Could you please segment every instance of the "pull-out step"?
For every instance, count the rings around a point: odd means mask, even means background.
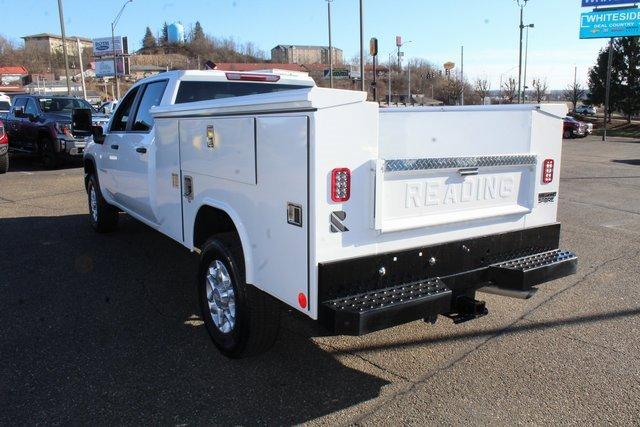
[[[354,335],[361,335],[404,323],[420,319],[430,318],[450,311],[452,293],[438,277],[413,283],[368,292],[324,302],[321,306],[320,318],[327,328],[335,334]]]
[[[577,256],[572,252],[561,250],[555,250],[515,259],[492,265],[489,269],[489,277],[492,284],[499,288],[509,289],[521,291],[526,291],[539,284],[573,274],[577,271]]]

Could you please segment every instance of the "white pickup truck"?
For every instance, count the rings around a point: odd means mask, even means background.
[[[114,230],[122,210],[200,255],[198,290],[204,324],[216,346],[228,357],[242,357],[266,351],[277,338],[280,311],[283,304],[321,322],[331,333],[359,335],[417,320],[434,321],[440,314],[460,323],[487,314],[485,303],[476,299],[477,291],[529,298],[539,284],[576,272],[577,256],[559,249],[560,225],[556,222],[564,106],[546,105],[381,109],[360,92],[315,87],[310,77],[272,70],[254,73],[210,71],[171,71],[140,81],[128,91],[105,129],[93,127],[94,140],[85,151],[84,160],[91,224],[99,233]]]

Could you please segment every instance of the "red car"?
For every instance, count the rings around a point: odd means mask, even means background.
[[[0,174],[6,173],[9,167],[8,146],[8,137],[5,131],[4,125],[2,121],[0,121]]]
[[[570,116],[566,116],[564,119],[563,138],[567,139],[580,137],[581,138],[587,136],[588,132],[588,127],[586,123],[577,120]]]

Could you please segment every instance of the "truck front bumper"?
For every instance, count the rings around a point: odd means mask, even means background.
[[[59,138],[58,142],[59,148],[60,153],[64,153],[73,158],[78,157],[82,157],[86,146],[91,139],[91,136],[86,138],[79,139],[67,138]]]
[[[391,253],[319,265],[319,321],[334,334],[359,335],[420,319],[432,320],[438,315],[447,315],[459,323],[488,313],[483,302],[475,300],[475,292],[483,288],[504,295],[532,295],[537,285],[575,273],[577,269],[577,257],[571,252],[559,250],[560,224],[534,228]]]

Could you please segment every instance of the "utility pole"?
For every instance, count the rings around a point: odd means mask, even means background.
[[[332,89],[334,84],[333,79],[334,79],[333,72],[333,57],[332,38],[331,15],[331,4],[333,0],[327,0],[328,16],[328,25],[329,47],[329,54],[330,76],[330,86]]]
[[[117,59],[117,55],[115,43],[115,28],[124,10],[128,3],[132,2],[134,0],[126,0],[113,22],[111,23],[112,41],[112,47],[114,70],[114,78],[115,82],[116,92],[115,100],[119,100],[120,96],[120,90],[118,76]],[[121,40],[121,49],[125,48],[124,47]],[[123,73],[124,71],[124,63],[123,65]]]
[[[365,77],[364,70],[365,72],[364,61],[364,39],[363,8],[363,0],[359,0],[360,12],[360,63],[361,85],[361,91],[365,91]]]
[[[408,98],[407,102],[408,104],[412,104],[411,97],[411,68],[409,60],[408,62],[407,68],[408,78]]]
[[[524,60],[525,65],[524,66],[523,89],[523,95],[522,97],[524,102],[526,98],[527,81],[528,53],[528,45],[529,33],[529,29],[535,27],[534,24],[528,24],[530,25],[525,25],[526,31],[525,53]]]
[[[59,17],[60,21],[62,42],[63,46],[63,51],[65,67],[65,73],[67,90],[67,94],[71,96],[71,91],[69,73],[69,66],[68,62],[67,49],[65,29],[63,9],[62,0],[58,0]]]
[[[464,46],[461,46],[461,105],[463,106],[465,105],[464,98],[464,70]]]
[[[83,94],[83,98],[86,100],[87,99],[87,95],[85,81],[83,64],[82,51],[80,40],[78,37],[76,38],[78,53],[79,59],[79,63],[81,75],[81,81]]]
[[[390,107],[392,100],[392,82],[391,78],[392,70],[392,53],[389,53],[388,66],[388,104]]]
[[[522,85],[522,71],[523,37],[523,32],[524,28],[523,19],[523,12],[524,8],[529,0],[515,0],[520,8],[520,14],[519,37],[519,65],[518,88],[518,103],[521,103]]]
[[[608,117],[611,117],[609,112],[610,108],[610,95],[611,77],[611,73],[613,57],[613,50],[614,38],[611,38],[609,45],[608,62],[607,73],[606,88],[605,101],[604,124],[603,142],[607,142],[607,137]]]

